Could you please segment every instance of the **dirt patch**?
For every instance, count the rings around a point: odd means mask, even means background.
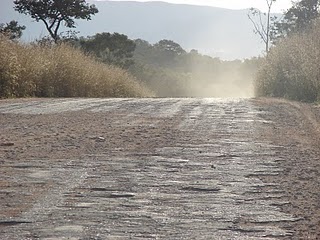
[[[295,232],[294,239],[320,239],[320,163],[320,108],[316,105],[306,104],[277,99],[261,99],[254,102],[266,113],[261,115],[265,119],[273,122],[270,126],[265,128],[260,137],[267,139],[278,145],[285,146],[278,152],[279,158],[282,160],[277,163],[284,169],[283,174],[271,177],[261,176],[261,179],[268,182],[279,183],[287,196],[288,204],[281,206],[282,210],[292,214],[301,220],[293,224],[290,228]]]

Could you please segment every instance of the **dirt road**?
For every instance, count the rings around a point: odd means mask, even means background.
[[[277,100],[257,99],[114,99],[17,99],[19,100],[0,100],[0,239],[44,239],[48,240],[67,239],[274,239],[320,239],[320,148],[320,107]]]

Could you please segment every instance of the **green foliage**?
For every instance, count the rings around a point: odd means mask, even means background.
[[[67,28],[75,28],[75,23],[74,19],[80,19],[91,20],[91,15],[98,13],[98,9],[93,5],[87,4],[85,0],[25,0],[14,0],[15,10],[19,12],[24,14],[29,15],[38,22],[41,21],[45,24],[47,30],[52,38],[56,43],[59,39],[59,35],[58,30],[63,22]]]
[[[26,29],[26,27],[22,25],[23,26],[19,25],[17,21],[16,21],[13,20],[8,23],[4,24],[0,24],[0,34],[2,34],[6,36],[11,40],[18,39],[22,36],[22,31]]]
[[[132,60],[134,50],[136,46],[134,41],[131,40],[125,35],[117,33],[109,34],[111,33],[99,33],[91,37],[85,38],[80,39],[79,43],[81,48],[86,52],[94,55],[101,61],[105,63],[118,66],[122,68],[127,68],[134,63],[133,58]]]
[[[134,76],[142,81],[160,97],[221,97],[230,96],[247,97],[253,95],[253,88],[252,83],[255,71],[257,71],[260,60],[256,59],[241,61],[222,61],[219,59],[199,54],[195,49],[187,52],[178,44],[172,41],[167,40],[163,40],[153,45],[143,40],[139,39],[135,40],[136,48],[134,55],[135,64],[128,69]]]
[[[281,41],[271,50],[258,74],[255,86],[256,94],[258,96],[262,96],[281,97],[299,101],[312,102],[316,101],[320,99],[320,70],[319,66],[320,52],[320,20],[311,25],[308,31],[303,34],[293,34],[289,37]]]
[[[174,42],[175,41],[169,40],[163,39],[165,40],[161,40],[153,46],[161,52],[164,52],[168,54],[176,55],[180,55],[186,53],[186,52],[179,44]]]
[[[285,12],[282,20],[274,23],[272,34],[272,41],[275,42],[280,39],[295,33],[302,33],[308,30],[311,25],[313,21],[319,17],[319,12],[320,0],[302,0],[297,2],[294,2],[292,7]]]
[[[100,62],[117,66],[128,69],[133,76],[142,82],[160,97],[222,97],[229,96],[248,97],[253,95],[253,82],[254,73],[257,71],[260,60],[256,59],[241,61],[222,61],[219,59],[199,54],[196,50],[186,51],[177,43],[171,40],[164,39],[155,44],[139,39],[132,41],[125,35],[117,33],[112,34],[108,33],[100,33],[91,37],[76,39],[71,39],[70,43],[93,56]]]
[[[170,40],[162,40],[157,43],[152,45],[146,41],[139,39],[135,40],[136,47],[136,51],[134,53],[134,59],[139,63],[146,63],[155,67],[159,67],[172,68],[177,66],[179,57],[187,53],[179,44],[174,42]]]
[[[141,84],[127,72],[119,68],[100,63],[82,53],[82,52],[64,44],[54,45],[44,45],[32,44],[24,45],[10,41],[6,38],[0,37],[0,98],[15,97],[28,97],[32,96],[41,97],[133,97],[152,96],[151,92]]]

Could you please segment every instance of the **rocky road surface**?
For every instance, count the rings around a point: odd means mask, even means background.
[[[320,239],[320,197],[319,164],[320,110],[318,106],[288,102],[281,100],[255,99],[168,99],[24,99],[0,101],[0,239],[6,240],[19,239],[44,239],[48,240],[69,239],[232,239]]]

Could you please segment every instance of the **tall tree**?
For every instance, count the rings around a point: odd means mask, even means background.
[[[22,31],[26,29],[26,27],[22,25],[22,26],[18,24],[18,22],[14,20],[13,20],[8,23],[4,24],[0,24],[0,33],[5,35],[9,37],[12,40],[20,38],[22,35]]]
[[[272,21],[271,15],[271,11],[273,4],[277,0],[265,0],[267,5],[267,13],[264,13],[258,9],[254,8],[250,9],[248,14],[247,14],[249,19],[252,23],[254,28],[254,32],[259,35],[259,36],[264,43],[265,45],[265,51],[268,52],[269,50],[270,45],[271,25],[271,19]]]
[[[182,55],[186,53],[186,51],[177,43],[171,40],[163,39],[153,45],[153,50],[154,54],[153,58],[156,63],[167,67],[171,66],[171,67],[176,65],[177,63],[177,58]]]
[[[38,22],[40,21],[44,23],[47,30],[54,41],[57,42],[59,39],[59,31],[60,25],[64,23],[66,27],[71,28],[75,28],[75,19],[80,19],[91,20],[91,15],[98,13],[98,9],[93,5],[87,4],[85,0],[14,0],[15,10],[19,12],[24,14],[29,15]]]
[[[156,42],[155,47],[162,51],[171,52],[177,55],[180,55],[187,52],[177,43],[171,40],[162,39],[164,40],[160,40],[157,44]]]
[[[100,60],[105,63],[116,65],[122,68],[127,68],[133,64],[134,62],[132,58],[136,45],[134,41],[129,39],[126,35],[117,33],[110,34],[112,33],[103,32],[105,33],[99,33],[91,37],[81,39],[80,44],[81,48],[88,52],[93,54]]]
[[[302,0],[294,3],[292,7],[286,11],[282,20],[274,23],[272,34],[272,39],[275,43],[279,39],[287,36],[293,33],[301,33],[309,29],[313,20],[319,17],[319,13],[320,1],[318,0]]]

